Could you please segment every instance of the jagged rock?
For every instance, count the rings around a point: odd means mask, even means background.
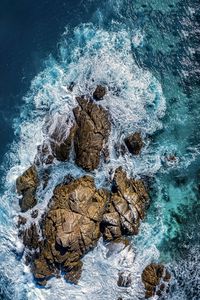
[[[119,275],[117,284],[119,285],[117,286],[124,287],[130,287],[131,285],[132,279],[131,281],[131,276],[130,272],[120,272]]]
[[[17,178],[16,182],[16,186],[18,194],[22,195],[22,197],[19,201],[19,204],[22,212],[25,212],[36,205],[37,203],[36,197],[35,197],[38,184],[38,177],[36,167],[33,165],[28,169],[20,176]]]
[[[93,102],[79,97],[77,99],[79,106],[74,109],[74,114],[76,121],[78,127],[75,133],[74,142],[75,152],[76,156],[75,158],[77,165],[88,171],[92,171],[98,167],[100,160],[100,156],[101,152],[105,145],[107,141],[110,130],[110,125],[108,113],[103,107],[99,106]]]
[[[102,100],[106,93],[106,89],[105,87],[101,85],[97,85],[97,86],[93,94],[93,98],[98,101],[101,100]]]
[[[151,264],[147,266],[144,270],[142,274],[142,280],[144,284],[146,292],[145,294],[145,298],[150,298],[154,296],[156,294],[159,296],[161,296],[163,292],[166,288],[166,285],[162,282],[166,277],[167,276],[168,281],[170,280],[171,276],[170,274],[163,265],[159,264],[155,264],[151,263]]]
[[[32,223],[30,227],[24,231],[23,236],[23,242],[25,246],[31,250],[33,249],[37,249],[39,246],[39,237],[36,224]]]
[[[69,183],[65,183],[60,185],[55,188],[53,196],[51,200],[49,209],[40,225],[43,237],[43,242],[37,258],[32,261],[32,269],[35,279],[39,280],[40,284],[44,284],[51,276],[56,276],[58,270],[62,270],[65,274],[65,277],[68,281],[76,283],[80,277],[82,264],[80,260],[83,255],[95,246],[100,236],[100,228],[99,224],[102,219],[108,195],[106,191],[96,189],[93,178],[89,176],[85,176],[79,179],[74,180]],[[30,232],[26,232],[24,243],[29,246],[29,242],[33,237],[33,227]]]
[[[111,240],[119,238],[123,235],[132,235],[137,234],[140,222],[145,216],[145,212],[149,203],[149,199],[144,185],[141,180],[129,179],[120,166],[115,172],[113,183],[113,187],[110,200],[105,213],[104,212],[103,219],[101,224],[101,228],[105,240]]]
[[[132,134],[126,138],[125,139],[124,141],[128,149],[131,154],[136,155],[140,154],[141,150],[142,146],[143,148],[143,143],[140,133],[136,132],[137,133]]]
[[[56,157],[56,159],[60,161],[64,161],[68,160],[72,144],[73,139],[76,129],[76,125],[72,126],[71,128],[68,136],[60,141],[58,141],[58,139],[51,142],[51,149],[52,147],[54,157]],[[56,138],[56,135],[55,136]]]
[[[70,153],[74,135],[76,129],[76,125],[71,124],[71,122],[64,117],[66,116],[60,116],[55,119],[49,121],[46,125],[46,134],[48,137],[43,143],[42,145],[38,146],[38,149],[37,154],[35,158],[35,164],[38,165],[45,164],[47,165],[52,163],[54,159],[55,158],[60,161],[64,161],[68,160]]]

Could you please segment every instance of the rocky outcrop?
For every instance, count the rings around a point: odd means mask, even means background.
[[[59,116],[54,120],[49,120],[46,125],[46,133],[47,137],[45,141],[44,141],[42,145],[38,146],[38,151],[35,160],[36,165],[41,165],[45,164],[47,165],[52,163],[54,159],[55,158],[60,161],[65,161],[69,159],[70,152],[72,147],[74,135],[76,129],[76,125],[70,124],[72,123],[63,116]]]
[[[19,200],[19,204],[22,212],[25,212],[33,207],[37,204],[36,195],[36,191],[38,184],[38,176],[37,171],[35,166],[33,165],[28,169],[20,176],[17,178],[16,183],[16,187],[18,194],[22,196],[23,197]]]
[[[106,89],[105,87],[101,85],[97,85],[97,86],[93,94],[93,98],[97,101],[102,100],[106,93]]]
[[[33,260],[32,268],[35,279],[41,284],[45,284],[49,277],[55,275],[60,271],[65,272],[65,278],[70,281],[76,283],[81,275],[82,262],[80,260],[83,255],[95,246],[100,236],[100,229],[99,224],[102,218],[107,200],[107,193],[103,190],[96,190],[93,179],[89,176],[86,176],[66,184],[61,184],[55,188],[53,197],[51,200],[50,207],[41,224],[41,228],[43,239],[42,245],[37,244],[40,248],[39,254],[37,258]],[[32,229],[25,232],[25,244],[29,246],[29,241],[34,238],[34,247],[37,248],[36,244],[35,230]]]
[[[75,133],[74,141],[75,155],[75,160],[77,165],[88,171],[92,171],[98,167],[100,160],[100,155],[108,139],[109,134],[110,130],[110,124],[108,112],[102,107],[97,105],[92,101],[77,97],[77,99],[79,106],[74,109],[74,114],[76,121],[77,125],[77,129]]]
[[[101,224],[101,229],[103,233],[105,240],[111,240],[116,239],[124,235],[133,235],[138,233],[140,221],[144,218],[145,212],[147,208],[149,203],[149,199],[144,185],[142,181],[133,179],[128,177],[121,167],[116,170],[114,177],[113,186],[110,201],[108,205]]]
[[[137,132],[136,133],[129,135],[131,136],[126,137],[124,141],[128,149],[131,154],[136,155],[140,154],[141,150],[143,146],[143,142],[141,136],[141,134]]]
[[[19,220],[20,234],[27,249],[26,254],[26,261],[31,264],[32,271],[37,282],[41,285],[45,285],[48,279],[52,276],[58,276],[60,272],[64,273],[67,280],[76,284],[81,275],[82,264],[81,259],[90,249],[94,248],[102,233],[105,240],[109,241],[113,240],[115,244],[109,247],[109,252],[128,246],[128,241],[121,238],[125,234],[136,234],[138,230],[140,220],[144,217],[144,212],[148,203],[148,198],[143,182],[129,178],[121,168],[118,168],[115,173],[113,181],[113,187],[111,192],[101,189],[96,188],[92,177],[88,176],[84,176],[78,179],[67,176],[62,184],[59,185],[54,189],[53,196],[50,201],[47,212],[43,215],[38,228],[34,220],[38,215],[38,211],[34,210],[31,215],[33,220],[30,227],[23,227],[25,223],[21,216]],[[131,283],[131,276],[124,274],[120,274],[118,284],[124,286],[129,286]],[[20,180],[22,186],[26,186],[24,178]],[[29,172],[23,174],[31,173]]]
[[[142,280],[144,284],[146,292],[145,294],[145,298],[150,298],[154,296],[155,295],[161,296],[163,292],[165,292],[167,289],[167,284],[170,280],[171,276],[170,274],[164,266],[160,264],[154,264],[152,263],[145,268],[142,274]]]

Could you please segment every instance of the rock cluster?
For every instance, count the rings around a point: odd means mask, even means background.
[[[96,104],[90,99],[86,99],[83,97],[77,97],[78,106],[73,111],[75,119],[75,123],[71,126],[70,131],[67,120],[62,121],[58,121],[54,129],[49,135],[48,131],[49,138],[43,144],[38,147],[38,153],[34,162],[38,165],[51,164],[54,158],[60,161],[65,161],[69,159],[70,153],[73,147],[75,151],[75,160],[77,165],[88,171],[92,171],[98,167],[100,160],[101,153],[104,148],[109,136],[110,128],[109,114],[103,107]],[[69,131],[68,135],[65,134]]]
[[[61,271],[65,274],[65,278],[69,281],[76,283],[80,277],[82,264],[81,259],[90,249],[94,248],[102,233],[105,240],[116,240],[120,238],[125,234],[137,234],[140,219],[144,218],[144,213],[148,204],[148,197],[143,183],[132,179],[128,179],[126,173],[119,167],[115,173],[112,191],[108,191],[101,189],[96,189],[93,178],[89,176],[85,176],[57,186],[54,191],[53,196],[49,203],[49,207],[47,212],[42,218],[39,229],[43,239],[39,238],[37,226],[33,223],[29,228],[24,230],[21,235],[25,246],[32,251],[27,256],[27,262],[31,261],[32,269],[35,278],[39,284],[43,285],[52,276],[56,276]],[[35,209],[31,214],[35,216]],[[21,224],[24,224],[22,219]],[[33,249],[36,250],[33,254]]]
[[[161,296],[163,292],[167,290],[166,283],[168,283],[171,277],[170,273],[168,271],[163,265],[159,264],[154,264],[152,263],[145,268],[142,274],[142,280],[144,284],[146,292],[145,294],[145,298],[150,298],[154,296],[155,294],[159,296]]]
[[[36,195],[37,189],[42,180],[43,188],[48,184],[49,169],[47,165],[52,163],[55,158],[60,161],[67,161],[74,149],[74,162],[89,173],[98,168],[102,154],[106,152],[106,146],[111,128],[110,118],[108,111],[94,101],[83,97],[76,97],[78,105],[73,111],[75,120],[73,124],[64,117],[57,117],[57,123],[50,119],[46,129],[48,137],[43,144],[38,148],[38,152],[33,165],[18,178],[16,182],[17,193],[21,196],[19,203],[22,213],[30,209],[30,215],[33,221],[28,227],[26,218],[23,214],[19,216],[18,224],[19,230],[19,235],[22,239],[25,246],[26,263],[30,264],[33,275],[38,284],[45,285],[50,277],[63,275],[67,281],[77,283],[81,275],[82,263],[81,258],[90,250],[95,247],[101,235],[106,242],[112,241],[113,245],[109,251],[122,240],[123,235],[134,235],[138,233],[140,222],[144,217],[147,208],[149,204],[149,198],[144,183],[140,180],[129,178],[121,166],[115,170],[111,190],[97,189],[94,182],[94,178],[88,175],[75,179],[66,174],[66,180],[57,186],[54,190],[45,213],[37,221],[39,214],[37,208],[32,208],[37,204]],[[153,295],[155,288],[163,276],[163,267],[152,265],[144,270],[142,277],[146,290],[146,296]],[[129,151],[133,154],[139,154],[143,143],[139,134],[135,133],[124,140]],[[119,273],[118,286],[128,287],[131,285],[131,273]],[[101,100],[106,93],[106,89],[98,85],[92,97],[96,100]]]

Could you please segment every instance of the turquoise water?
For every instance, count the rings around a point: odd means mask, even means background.
[[[45,62],[46,68],[33,79],[29,92],[25,95],[20,117],[14,120],[15,139],[5,159],[5,191],[0,204],[1,217],[0,236],[1,245],[0,258],[1,263],[0,280],[3,299],[62,299],[116,299],[120,296],[124,299],[143,299],[140,275],[144,267],[152,261],[165,263],[171,271],[173,276],[170,290],[165,299],[200,299],[199,259],[199,158],[199,109],[198,66],[195,61],[197,44],[196,35],[198,3],[181,1],[165,1],[165,5],[158,1],[125,1],[110,0],[100,6],[93,2],[97,7],[89,23],[82,23],[75,28],[66,22],[66,28],[59,43],[59,56],[51,56]],[[76,105],[75,96],[81,94],[89,94],[99,82],[109,86],[109,92],[101,104],[110,110],[113,125],[109,143],[111,158],[108,164],[101,163],[99,170],[93,174],[97,185],[107,187],[107,180],[110,170],[122,165],[129,175],[148,179],[150,188],[151,204],[146,218],[141,226],[139,235],[131,239],[133,250],[109,257],[101,240],[97,248],[84,257],[84,270],[79,286],[73,286],[57,279],[50,280],[46,289],[36,289],[29,269],[23,265],[23,246],[18,238],[15,223],[19,211],[18,202],[15,192],[15,180],[33,161],[38,146],[45,138],[45,121],[47,117],[54,123],[59,118],[70,117],[73,121],[72,108]],[[38,205],[41,215],[55,187],[68,172],[77,178],[85,173],[70,161],[67,163],[58,163],[54,165],[50,182],[44,193],[39,194],[41,200]],[[145,142],[141,157],[137,158],[128,155],[116,157],[113,146],[134,130],[140,130]],[[118,271],[125,269],[131,271],[133,278],[132,287],[126,290],[118,288],[116,284]],[[74,92],[70,93],[67,89],[71,81],[75,82]]]

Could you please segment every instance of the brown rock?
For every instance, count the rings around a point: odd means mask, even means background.
[[[38,177],[36,167],[33,165],[28,169],[19,177],[17,178],[16,182],[16,186],[18,194],[22,195],[22,199],[19,200],[19,204],[22,212],[25,212],[36,205],[37,203],[36,197],[35,197],[38,184]]]
[[[51,276],[55,276],[60,269],[65,273],[65,277],[68,281],[76,283],[80,277],[82,264],[80,260],[83,255],[95,246],[100,236],[100,228],[99,224],[102,219],[107,199],[107,192],[103,190],[97,190],[94,184],[93,178],[89,176],[84,177],[60,185],[55,188],[53,196],[51,200],[49,209],[40,225],[43,237],[43,242],[40,246],[40,250],[37,257],[33,256],[32,267],[33,273],[35,278],[44,284],[47,279]],[[24,244],[30,248],[30,243],[35,249],[38,244],[33,236],[35,232],[35,228],[29,228],[24,237]]]
[[[39,237],[36,225],[33,222],[29,228],[24,231],[23,236],[23,242],[25,246],[31,250],[33,249],[37,249],[39,246]]]
[[[120,166],[115,172],[113,183],[113,187],[110,202],[104,214],[103,219],[101,225],[101,229],[103,233],[105,240],[111,240],[119,238],[124,234],[133,235],[138,233],[139,226],[140,222],[144,217],[149,201],[149,199],[144,185],[142,181],[132,179],[131,177],[130,180]]]
[[[75,151],[76,157],[75,158],[77,165],[88,171],[92,171],[98,167],[100,160],[100,155],[107,141],[110,130],[110,125],[108,113],[103,107],[99,106],[93,102],[79,97],[77,99],[79,106],[74,109],[74,114],[77,124],[77,129],[75,133],[74,141]]]
[[[24,217],[20,215],[18,217],[18,224],[17,222],[18,229],[21,225],[25,225],[27,221],[28,220]]]
[[[142,274],[142,280],[144,284],[146,292],[145,294],[145,298],[149,298],[155,295],[156,294],[159,296],[161,296],[165,288],[165,284],[163,283],[161,283],[160,287],[156,291],[156,287],[158,287],[162,279],[163,281],[167,273],[168,274],[171,276],[164,266],[160,264],[155,264],[151,263],[151,264],[147,266],[144,270]]]
[[[51,164],[55,158],[60,161],[64,161],[68,160],[70,153],[74,135],[76,129],[76,125],[71,125],[71,122],[64,116],[60,116],[55,119],[56,120],[52,119],[48,120],[46,124],[45,133],[47,137],[43,144],[38,147],[38,151],[35,160],[36,165]]]
[[[106,93],[106,88],[104,86],[98,85],[95,90],[93,94],[93,98],[98,101],[101,100],[102,100]]]
[[[124,141],[130,153],[134,154],[132,155],[136,155],[140,154],[141,150],[142,146],[143,148],[143,143],[140,133],[136,132],[137,133],[132,134],[126,138],[125,139]]]

